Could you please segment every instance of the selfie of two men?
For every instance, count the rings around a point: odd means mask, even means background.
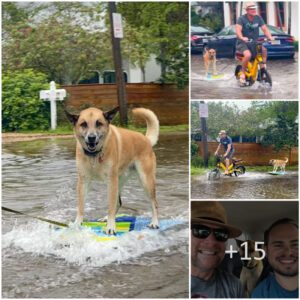
[[[191,298],[298,298],[298,222],[298,203],[294,201],[261,202],[257,201],[247,202],[228,201],[224,202],[210,201],[193,201],[191,207]]]

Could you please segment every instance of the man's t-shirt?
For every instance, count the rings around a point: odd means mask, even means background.
[[[299,296],[298,289],[297,289],[293,291],[289,291],[281,287],[276,280],[275,276],[272,274],[270,274],[254,289],[251,295],[251,298],[297,298],[297,300]]]
[[[191,276],[191,297],[194,298],[242,298],[244,297],[242,285],[238,278],[231,274],[221,270],[217,270],[215,275],[207,281],[201,279],[197,277]]]
[[[240,16],[237,22],[237,24],[241,25],[242,27],[242,35],[247,38],[252,39],[255,41],[258,39],[259,35],[259,28],[265,24],[264,20],[259,16],[257,15],[255,15],[252,21],[249,20],[247,16],[247,14]]]
[[[220,138],[220,142],[223,146],[225,151],[227,151],[229,143],[231,145],[231,149],[230,151],[231,153],[234,149],[232,142],[232,139],[228,136],[227,136],[223,138]]]

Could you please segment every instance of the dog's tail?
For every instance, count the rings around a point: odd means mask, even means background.
[[[285,163],[289,162],[288,161],[288,158],[286,156],[285,158]]]
[[[142,118],[146,120],[147,125],[147,129],[146,136],[150,141],[151,145],[153,146],[157,143],[159,134],[159,122],[156,116],[151,110],[143,108],[136,108],[132,110],[132,111],[134,115]]]

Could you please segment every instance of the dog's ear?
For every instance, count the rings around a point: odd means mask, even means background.
[[[240,240],[236,239],[235,240],[236,242],[238,247],[240,248],[241,244],[245,242],[245,241]]]
[[[76,122],[77,123],[79,117],[79,113],[77,116],[77,114],[73,114],[69,113],[65,108],[64,110],[66,115],[69,121],[75,126]]]
[[[118,106],[113,109],[109,111],[103,113],[103,114],[105,118],[108,122],[109,124],[112,121],[116,114],[119,110],[119,106]]]

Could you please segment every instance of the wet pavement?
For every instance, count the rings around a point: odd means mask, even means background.
[[[257,172],[246,172],[245,174],[238,177],[230,177],[222,175],[220,179],[212,180],[208,180],[206,175],[198,176],[192,176],[191,181],[191,198],[194,199],[298,199],[298,171],[287,171],[285,175],[274,176],[267,173]]]
[[[188,298],[189,267],[188,232],[189,201],[188,196],[188,134],[161,134],[159,144],[154,148],[157,158],[157,195],[160,219],[181,218],[183,224],[162,232],[151,230],[139,239],[134,239],[134,235],[127,234],[122,240],[101,243],[79,236],[66,246],[64,242],[58,243],[48,224],[21,216],[4,212],[2,218],[2,298]],[[76,214],[76,180],[75,143],[74,139],[50,139],[27,142],[19,142],[3,145],[2,162],[2,205],[30,214],[63,222],[74,221]],[[151,216],[151,207],[136,177],[134,175],[123,189],[122,198],[123,206],[118,213]],[[107,188],[105,183],[94,182],[85,205],[85,218],[94,219],[107,215]]]
[[[275,99],[298,99],[298,57],[296,53],[295,59],[276,59],[268,60],[267,65],[273,81],[273,86],[271,90],[265,88],[257,82],[252,87],[239,87],[238,83],[234,75],[237,60],[233,59],[221,58],[217,59],[217,69],[218,73],[224,73],[223,79],[211,81],[205,80],[205,74],[202,55],[200,54],[191,55],[191,99]]]

